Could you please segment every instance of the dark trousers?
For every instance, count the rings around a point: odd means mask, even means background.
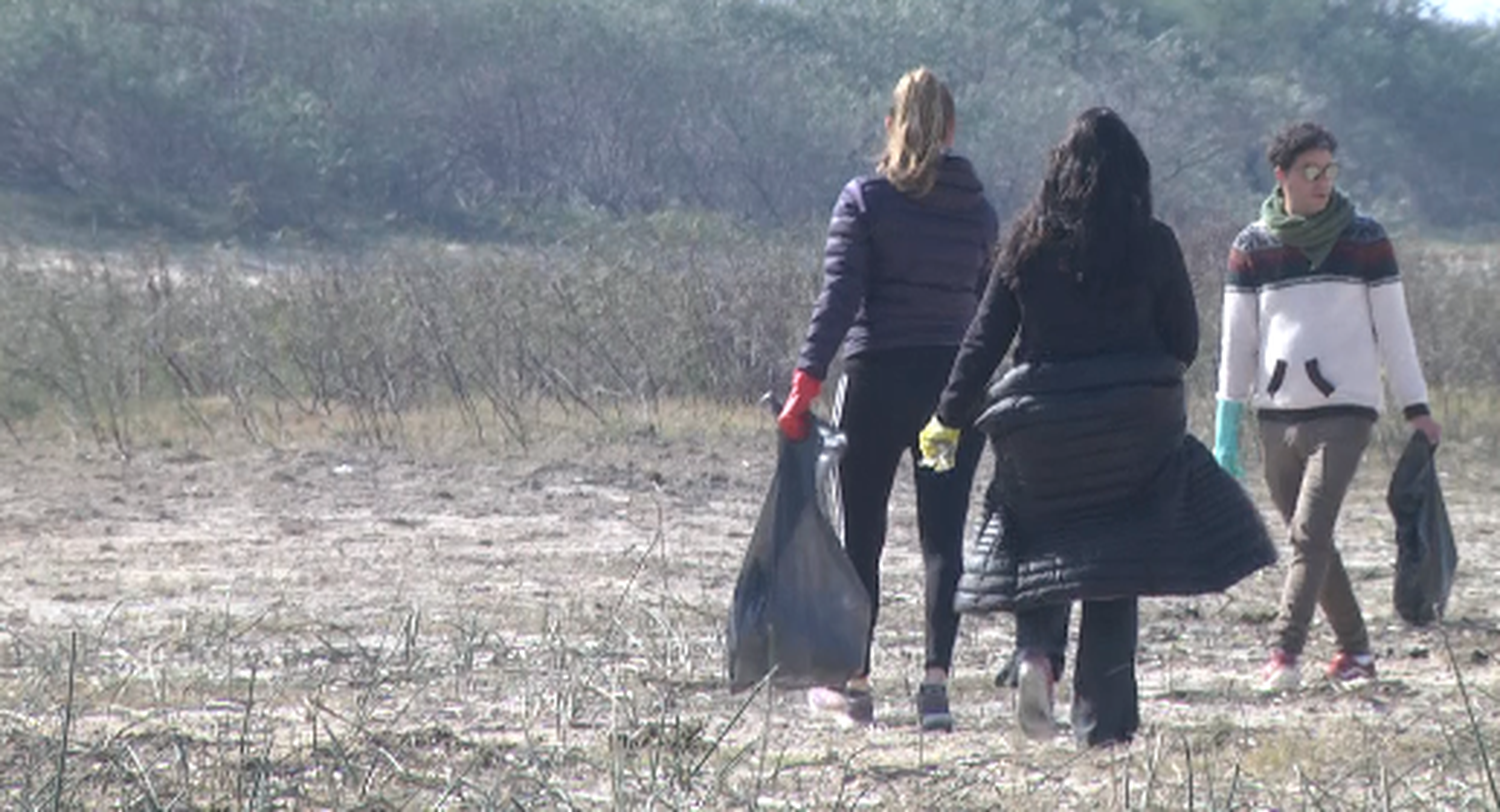
[[[954,468],[941,474],[919,466],[918,434],[934,412],[957,349],[952,347],[923,347],[864,353],[847,360],[837,419],[848,443],[839,468],[839,487],[845,549],[872,599],[872,637],[881,597],[879,567],[887,535],[888,502],[902,454],[910,455],[914,471],[918,526],[925,573],[925,611],[926,667],[950,668],[958,624],[954,601],[962,564],[961,558],[970,490],[985,441],[980,431],[966,427],[961,436]],[[866,643],[864,674],[870,669],[870,644]]]
[[[1071,718],[1074,735],[1091,746],[1130,741],[1139,726],[1139,701],[1135,670],[1135,658],[1138,636],[1138,600],[1134,597],[1103,601],[1084,601],[1074,670]],[[1017,612],[1016,617],[1017,648],[1022,651],[1034,651],[1046,655],[1052,664],[1054,676],[1061,676],[1067,642],[1071,604],[1059,604]]]

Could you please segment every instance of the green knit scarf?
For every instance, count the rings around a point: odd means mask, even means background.
[[[1346,197],[1336,190],[1323,210],[1309,217],[1287,213],[1283,190],[1279,187],[1263,202],[1261,209],[1261,219],[1276,237],[1284,244],[1300,249],[1308,258],[1313,268],[1317,268],[1328,256],[1339,236],[1354,218],[1354,206]]]

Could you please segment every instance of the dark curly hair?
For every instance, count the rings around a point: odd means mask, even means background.
[[[1010,289],[1016,289],[1028,273],[1059,272],[1075,276],[1089,291],[1110,290],[1138,270],[1153,218],[1150,163],[1136,138],[1117,113],[1106,107],[1094,107],[1076,116],[1061,142],[1051,150],[1049,165],[1039,194],[1015,220],[997,258],[997,271]]]
[[[1287,127],[1274,136],[1267,150],[1267,158],[1272,167],[1285,171],[1291,168],[1299,155],[1310,150],[1325,149],[1331,153],[1337,151],[1337,141],[1333,134],[1323,127],[1313,122],[1300,122]]]

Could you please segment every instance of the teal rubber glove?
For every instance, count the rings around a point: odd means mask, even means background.
[[[1243,478],[1243,472],[1239,462],[1239,430],[1243,404],[1237,401],[1221,399],[1217,401],[1214,457],[1222,468],[1236,478]]]

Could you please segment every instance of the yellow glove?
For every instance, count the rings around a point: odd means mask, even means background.
[[[939,473],[951,470],[955,464],[955,457],[960,435],[960,429],[946,426],[934,415],[919,434],[919,447],[922,457],[920,465]]]

